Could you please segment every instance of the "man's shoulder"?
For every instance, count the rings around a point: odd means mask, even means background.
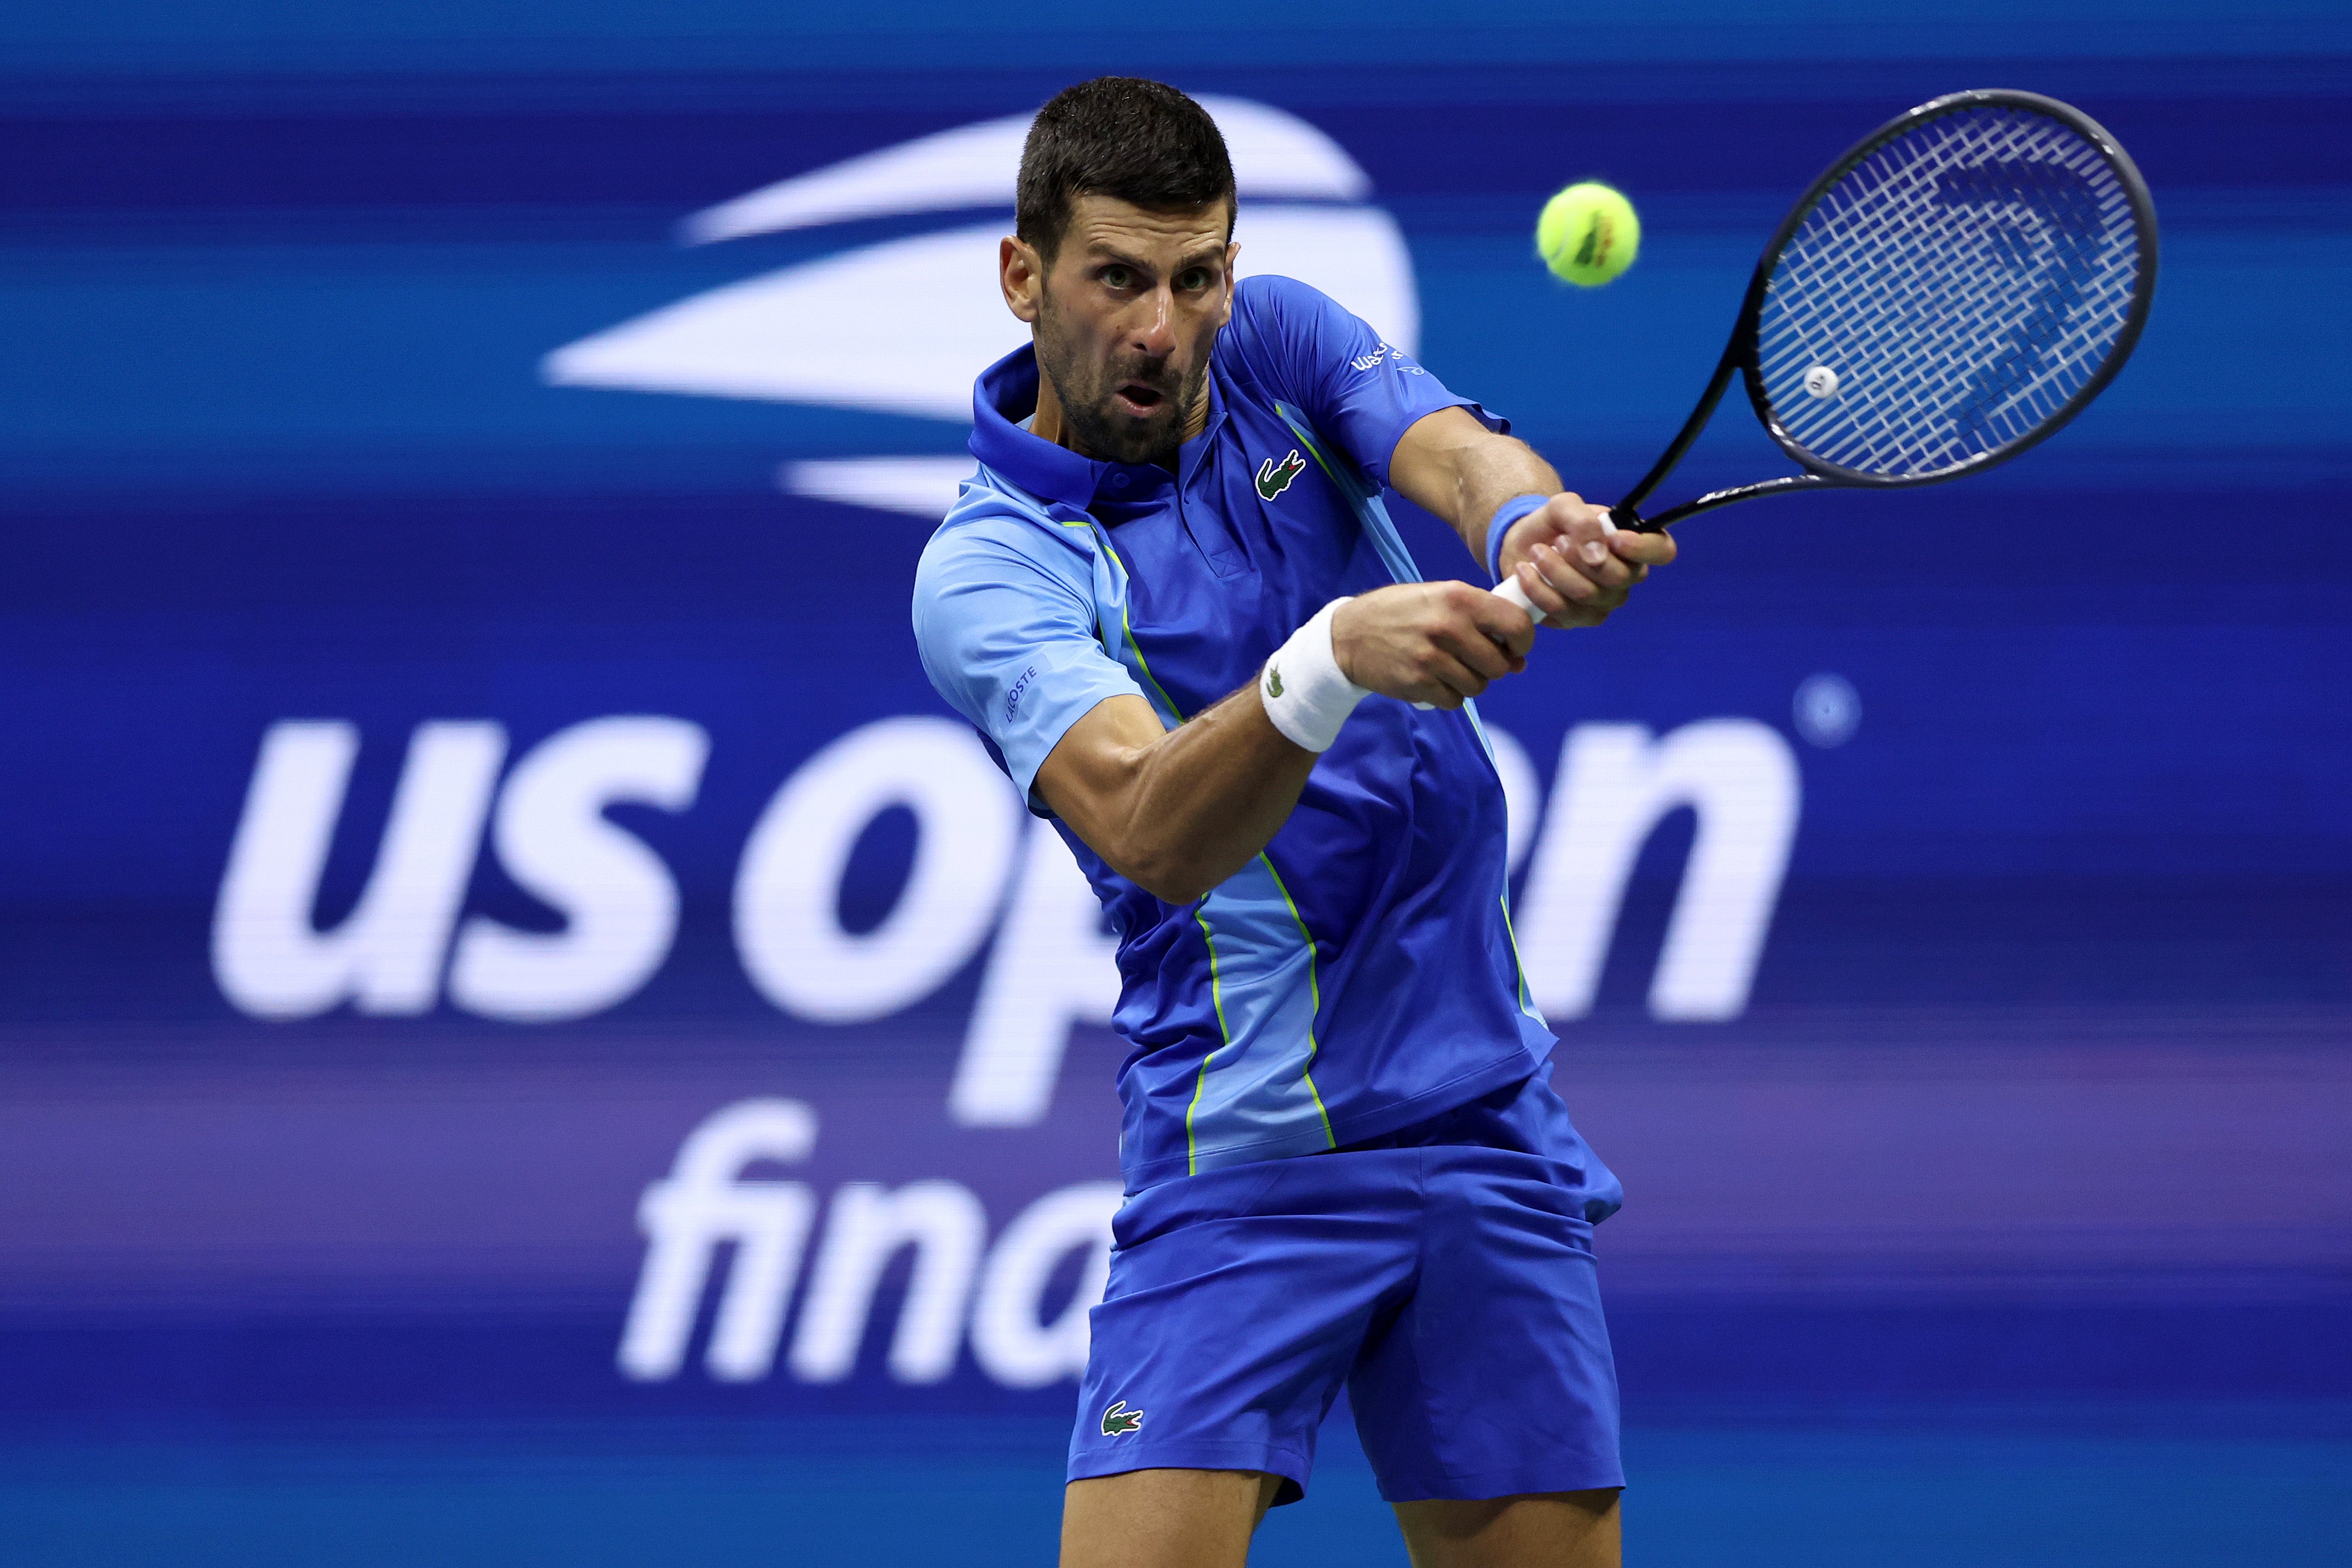
[[[948,581],[977,573],[1002,579],[1007,569],[1029,568],[1029,573],[1082,591],[1091,583],[1094,542],[1089,521],[1057,520],[1046,504],[982,468],[964,485],[956,502],[922,550],[917,570],[917,606]]]
[[[1331,371],[1337,361],[1355,352],[1351,345],[1366,330],[1337,301],[1311,285],[1292,278],[1260,274],[1237,281],[1232,319],[1221,335],[1214,353],[1229,374],[1263,388],[1271,395],[1297,400]]]
[[[1244,354],[1262,351],[1281,352],[1298,338],[1297,328],[1310,324],[1321,314],[1340,309],[1329,297],[1297,279],[1261,273],[1239,279],[1235,285],[1232,318],[1218,345]]]
[[[946,547],[978,547],[989,542],[1025,552],[1067,547],[1064,536],[1089,531],[1083,519],[1066,523],[1053,515],[1053,506],[982,464],[961,487],[925,552]]]
[[[1237,280],[1234,291],[1236,319],[1246,312],[1261,318],[1267,313],[1313,312],[1339,309],[1335,300],[1311,285],[1294,278],[1273,274],[1255,274]]]

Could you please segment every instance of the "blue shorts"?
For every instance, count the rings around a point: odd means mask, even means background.
[[[1228,1167],[1161,1184],[1132,1195],[1119,1212],[1106,1299],[1091,1314],[1091,1349],[1067,1469],[1071,1480],[1157,1467],[1248,1470],[1282,1477],[1277,1503],[1303,1496],[1319,1427],[1344,1383],[1382,1495],[1390,1500],[1484,1498],[1622,1486],[1615,1372],[1597,1289],[1591,1228],[1619,1206],[1622,1188],[1578,1136],[1559,1097],[1540,1074],[1404,1131],[1328,1152]]]

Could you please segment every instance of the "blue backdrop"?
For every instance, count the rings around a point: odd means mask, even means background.
[[[1603,631],[1559,637],[1483,706],[1507,738],[1520,921],[1570,1106],[1630,1192],[1601,1238],[1629,1416],[1629,1536],[1648,1563],[2320,1563],[2352,1539],[2352,541],[2339,491],[2352,473],[2352,24],[2325,4],[1992,4],[1946,16],[1852,1],[1652,8],[1265,5],[1126,18],[1086,7],[672,5],[39,4],[0,31],[0,1531],[12,1563],[316,1563],[1044,1562],[1116,1161],[1104,942],[1051,835],[1037,835],[920,676],[906,619],[911,566],[955,477],[969,377],[1013,334],[989,291],[1021,119],[1067,81],[1108,69],[1160,75],[1214,101],[1241,167],[1243,263],[1321,282],[1606,499],[1640,474],[1712,366],[1757,248],[1789,200],[1850,141],[1907,105],[1963,86],[2022,86],[2078,103],[2135,153],[2165,226],[2157,309],[2135,362],[2074,427],[1992,478],[1911,494],[1804,497],[1694,521],[1679,563]],[[1560,289],[1529,253],[1542,196],[1588,174],[1628,190],[1646,221],[1640,264],[1602,291]],[[1310,1499],[1268,1521],[1258,1562],[1402,1561],[1341,1418]],[[1783,459],[1734,407],[1675,485],[1766,478]],[[1475,571],[1431,521],[1405,518],[1424,572]]]

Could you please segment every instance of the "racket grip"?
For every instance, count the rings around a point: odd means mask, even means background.
[[[1506,578],[1491,591],[1499,597],[1525,612],[1540,626],[1546,617],[1536,608],[1515,575]]]

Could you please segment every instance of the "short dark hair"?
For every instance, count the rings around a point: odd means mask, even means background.
[[[1223,198],[1227,204],[1230,239],[1236,183],[1223,136],[1209,114],[1183,92],[1162,83],[1138,78],[1105,77],[1076,84],[1055,96],[1039,111],[1028,133],[1018,174],[1015,234],[1050,265],[1068,226],[1075,200],[1083,194],[1104,195],[1154,212],[1194,210]]]

